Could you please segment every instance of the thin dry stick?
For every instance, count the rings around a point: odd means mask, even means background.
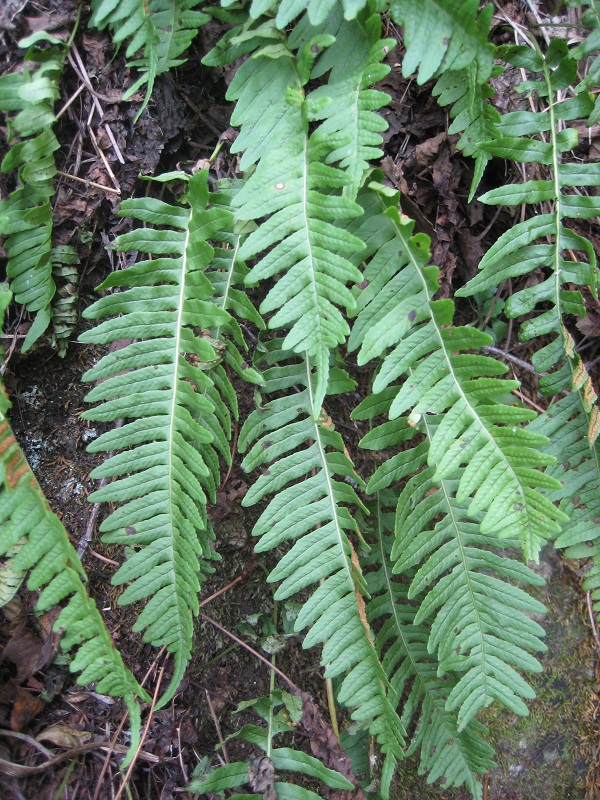
[[[234,436],[231,451],[231,461],[228,470],[222,483],[219,489],[220,492],[222,492],[230,477],[233,467],[234,457],[236,452],[238,435],[238,424],[236,420],[234,423]]]
[[[589,616],[596,648],[596,652],[600,654],[600,638],[597,627],[594,612],[590,589],[586,593],[586,599],[588,611]]]
[[[75,45],[73,45],[72,50],[80,70],[77,70],[71,58],[69,59],[72,67],[81,74],[79,75],[85,83],[92,97],[92,101],[101,118],[104,118],[104,111],[99,101],[97,92],[93,89],[89,75]],[[105,129],[113,147],[118,160],[122,164],[126,163],[110,127],[109,123],[103,122],[102,124]],[[104,98],[109,101],[111,98]]]
[[[229,763],[230,761],[227,749],[221,730],[220,725],[212,704],[208,690],[205,689],[205,695],[207,703],[217,734],[225,762]]]
[[[300,691],[299,687],[284,673],[276,667],[267,659],[255,650],[217,622],[205,614],[201,612],[200,617],[211,624],[261,661],[277,674],[293,689]]]
[[[540,413],[544,413],[545,409],[540,406],[533,401],[518,390],[514,389],[512,393],[519,398],[524,402],[529,405]]]
[[[86,87],[85,83],[82,83],[74,93],[55,116],[57,120],[65,113],[70,106]]]
[[[119,736],[128,718],[128,713],[126,710],[116,730],[114,735],[100,774],[97,783],[96,789],[94,795],[93,800],[98,800],[99,794],[104,776],[109,766],[112,751],[116,744]],[[140,684],[143,688],[166,648],[167,647],[163,646],[148,669]],[[111,784],[111,792],[112,790],[112,782]]]
[[[100,147],[99,147],[97,139],[94,133],[90,123],[88,121],[88,132],[93,145],[96,152],[102,160],[107,171],[116,188],[120,191],[120,186],[114,174],[104,153]]]
[[[522,369],[528,372],[536,375],[538,374],[532,365],[506,351],[494,346],[486,346],[482,346],[482,350],[485,354],[497,356],[512,362],[517,365]]]
[[[238,576],[231,582],[224,587],[215,592],[210,596],[201,602],[199,605],[200,608],[206,605],[216,598],[230,589],[246,577],[246,573],[244,572]]]
[[[184,782],[187,786],[188,781],[188,777],[186,769],[184,763],[182,755],[181,729],[181,725],[179,725],[176,730],[177,731],[178,747],[178,755],[180,766],[184,780]]]
[[[57,174],[61,176],[84,184],[87,186],[92,186],[98,188],[107,192],[115,194],[120,195],[121,193],[120,189],[106,186],[90,180],[84,179],[66,172],[61,171],[57,169]]]
[[[165,667],[169,654],[167,654],[163,662],[157,681],[151,705],[145,727],[135,753],[119,790],[114,800],[119,800],[129,782],[131,774],[136,763],[149,729],[152,720],[153,714],[164,673]]]
[[[87,549],[92,538],[95,524],[99,513],[100,505],[99,503],[94,503],[88,521],[84,535],[81,538],[77,549],[77,553],[80,560]],[[99,482],[98,488],[101,488],[108,483],[108,479],[104,476]]]

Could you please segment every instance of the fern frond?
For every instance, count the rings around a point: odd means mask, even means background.
[[[349,350],[360,348],[358,361],[361,365],[377,357],[383,358],[372,391],[390,396],[390,426],[408,430],[427,424],[428,415],[444,415],[426,452],[436,480],[452,479],[463,466],[455,498],[474,520],[482,513],[481,533],[520,538],[527,559],[536,558],[545,539],[560,532],[560,522],[567,519],[538,489],[558,489],[558,483],[538,469],[554,461],[539,450],[548,441],[517,426],[536,415],[531,411],[508,405],[505,397],[519,384],[496,378],[507,370],[496,360],[464,351],[478,350],[491,339],[473,327],[450,327],[454,310],[451,300],[431,300],[438,288],[438,267],[425,266],[429,258],[429,239],[423,234],[412,235],[413,222],[398,213],[398,194],[376,183],[370,185],[380,195],[379,213],[376,208],[377,198],[365,200],[366,219],[355,232],[368,243],[367,256],[375,252],[364,273],[366,286],[357,297],[358,314],[349,341]],[[378,478],[374,476],[368,487],[373,491],[397,479],[395,463],[403,464],[404,453],[382,466]],[[401,386],[393,384],[403,374],[408,376]]]
[[[353,514],[362,505],[352,485],[361,484],[344,449],[342,439],[325,416],[314,418],[316,377],[312,369],[314,362],[308,356],[298,361],[290,351],[280,350],[281,340],[268,344],[264,359],[271,367],[264,372],[266,395],[283,392],[282,396],[266,400],[250,415],[241,432],[239,446],[242,453],[254,442],[242,465],[248,471],[264,465],[268,466],[244,497],[243,505],[252,505],[268,495],[275,494],[255,526],[253,534],[260,538],[255,548],[260,553],[286,542],[294,543],[268,578],[281,583],[274,596],[278,601],[320,582],[300,611],[294,627],[298,631],[309,628],[304,641],[305,648],[323,642],[322,660],[327,677],[345,675],[338,696],[339,701],[354,708],[351,718],[367,723],[387,755],[392,758],[401,758],[404,729],[386,694],[387,680],[378,658],[364,611],[364,581],[349,534],[359,534]],[[342,370],[332,368],[329,392],[346,392],[354,385]]]
[[[387,54],[397,45],[394,39],[382,39],[382,22],[379,14],[359,14],[353,21],[343,21],[339,6],[337,15],[329,15],[326,23],[316,28],[300,23],[289,38],[291,48],[319,33],[326,33],[335,36],[335,42],[325,50],[310,75],[315,80],[329,73],[327,83],[315,89],[311,96],[311,101],[328,98],[320,117],[323,121],[318,128],[320,138],[327,141],[333,147],[326,157],[326,164],[336,164],[350,176],[350,182],[343,191],[351,198],[355,198],[370,160],[379,160],[383,157],[381,132],[387,129],[386,122],[377,112],[391,100],[387,94],[371,87],[385,77],[390,71],[389,65],[381,63]]]
[[[268,12],[276,13],[275,20],[277,27],[283,30],[301,14],[306,11],[306,16],[312,26],[317,26],[323,23],[332,12],[343,11],[344,18],[349,21],[354,19],[368,4],[369,0],[317,0],[279,0],[275,3],[270,0],[252,0],[250,7],[250,17],[255,19]]]
[[[361,240],[332,223],[360,215],[361,207],[339,192],[351,182],[343,171],[324,164],[333,144],[317,130],[309,134],[309,121],[318,118],[327,98],[304,98],[303,85],[308,81],[312,64],[320,51],[333,43],[333,36],[322,34],[314,37],[301,48],[297,57],[289,50],[285,58],[293,60],[296,84],[288,88],[288,101],[299,109],[301,115],[285,141],[277,143],[261,161],[233,202],[239,219],[249,221],[267,218],[246,239],[239,254],[244,260],[262,255],[246,279],[246,284],[252,286],[279,273],[281,277],[269,292],[259,308],[262,314],[277,312],[269,319],[269,328],[289,330],[282,347],[298,353],[307,352],[317,370],[313,414],[318,417],[327,388],[330,352],[347,337],[349,327],[339,307],[352,311],[355,300],[345,284],[361,280],[360,271],[345,257],[363,248]]]
[[[490,22],[493,11],[491,3],[478,14],[479,0],[466,0],[458,4],[453,0],[390,0],[391,17],[397,24],[402,25],[406,52],[402,65],[403,76],[407,77],[417,71],[417,82],[421,84],[450,70],[460,70],[474,63],[478,72],[487,77],[491,72],[493,49],[488,40]]]
[[[16,585],[28,572],[27,587],[30,591],[41,590],[35,608],[41,613],[68,598],[54,625],[54,631],[62,630],[61,647],[64,651],[75,651],[70,663],[70,671],[82,673],[76,678],[82,686],[96,681],[99,692],[124,699],[130,713],[132,739],[128,759],[132,757],[139,740],[141,715],[137,698],[151,700],[125,665],[119,652],[114,645],[94,601],[88,595],[84,584],[85,574],[78,557],[60,520],[51,510],[11,430],[6,414],[10,404],[4,389],[0,384],[0,557],[9,556],[9,571],[4,567],[0,581],[0,606],[7,603],[16,589]],[[2,292],[0,298],[0,314],[2,318],[11,293]]]
[[[542,668],[530,652],[546,650],[540,639],[545,633],[527,614],[544,612],[544,607],[512,582],[543,586],[544,580],[519,561],[498,555],[492,548],[519,548],[519,541],[484,532],[477,516],[457,500],[463,470],[457,470],[451,479],[440,479],[427,460],[436,435],[446,418],[428,416],[424,422],[424,440],[393,457],[376,471],[369,482],[368,490],[411,476],[400,494],[396,511],[395,540],[391,554],[394,572],[407,575],[411,580],[407,598],[421,601],[413,622],[416,626],[430,619],[427,652],[437,655],[439,674],[461,675],[455,686],[447,687],[446,712],[457,711],[458,731],[462,731],[481,709],[497,700],[517,714],[527,715],[529,710],[521,698],[532,698],[536,695],[517,670],[539,672]],[[417,432],[402,419],[403,424],[385,423],[365,436],[361,443],[363,447],[379,449],[384,436],[388,445],[401,445],[414,438]],[[370,418],[374,410],[359,406],[353,416]],[[395,462],[391,473],[388,465]]]
[[[492,748],[481,738],[486,729],[472,720],[460,732],[455,713],[446,710],[445,705],[449,692],[457,683],[448,675],[444,681],[437,675],[438,663],[428,652],[429,626],[414,623],[418,608],[408,600],[407,586],[394,578],[390,556],[393,542],[394,514],[389,511],[389,506],[396,507],[397,492],[383,491],[376,494],[375,501],[368,505],[373,521],[370,531],[375,539],[371,556],[365,560],[365,566],[376,565],[378,570],[367,573],[367,586],[372,599],[367,605],[368,621],[383,620],[383,624],[377,636],[376,645],[381,655],[383,665],[398,700],[402,705],[402,721],[407,731],[414,726],[414,734],[405,755],[420,751],[420,763],[419,774],[427,774],[429,784],[441,778],[446,787],[466,785],[474,798],[482,798],[482,788],[477,776],[485,773],[494,767]]]
[[[563,41],[553,40],[546,56],[528,47],[511,47],[504,50],[507,60],[541,74],[541,80],[528,81],[523,85],[526,90],[534,85],[547,104],[546,111],[534,112],[518,111],[504,115],[497,127],[499,138],[481,145],[490,154],[522,162],[535,162],[549,166],[548,179],[504,186],[486,193],[480,199],[483,203],[511,205],[551,202],[551,210],[520,222],[500,237],[481,261],[479,274],[456,294],[466,296],[499,285],[504,279],[522,276],[541,268],[548,270],[546,280],[512,294],[504,308],[507,317],[514,318],[532,312],[541,304],[550,304],[521,326],[520,337],[523,341],[546,335],[552,335],[552,341],[536,352],[532,360],[540,374],[540,392],[552,395],[575,385],[580,363],[570,352],[569,338],[564,325],[565,314],[586,315],[582,295],[570,285],[585,286],[597,297],[596,257],[591,243],[564,224],[567,219],[591,219],[600,212],[600,198],[579,194],[577,188],[600,185],[600,165],[593,163],[563,163],[562,155],[577,145],[577,133],[573,128],[563,127],[564,123],[588,115],[594,103],[586,93],[562,100],[557,93],[566,88],[575,74],[576,64]],[[548,142],[533,137],[541,133],[547,134]],[[574,252],[582,253],[584,260],[575,260]]]
[[[341,773],[327,767],[316,758],[288,747],[273,747],[273,740],[280,735],[291,732],[302,717],[302,703],[300,698],[280,690],[273,690],[270,696],[244,702],[239,705],[237,711],[252,709],[266,722],[266,726],[251,724],[246,725],[227,739],[241,739],[257,746],[266,754],[244,762],[234,762],[214,769],[192,780],[187,789],[191,792],[210,793],[222,799],[226,789],[236,789],[248,784],[251,789],[260,790],[260,794],[236,794],[226,796],[242,798],[262,798],[265,792],[264,783],[266,775],[274,797],[292,800],[319,800],[323,795],[280,779],[280,771],[307,776],[322,783],[331,790],[353,791],[355,787]]]
[[[197,593],[204,573],[212,571],[210,561],[216,558],[212,543],[214,537],[206,516],[207,496],[214,503],[219,479],[219,455],[229,464],[230,410],[237,414],[235,394],[220,360],[232,358],[230,349],[211,335],[219,329],[228,332],[232,318],[213,300],[213,286],[205,273],[215,254],[208,238],[225,241],[233,227],[233,215],[222,207],[208,208],[207,171],[190,177],[185,206],[175,206],[150,198],[123,201],[121,214],[162,227],[136,229],[117,238],[117,246],[124,251],[136,250],[156,257],[111,274],[100,288],[126,287],[125,291],[103,297],[83,314],[89,319],[105,319],[97,327],[81,335],[80,340],[101,345],[131,337],[136,341],[106,356],[83,377],[87,381],[101,381],[86,398],[102,404],[84,413],[86,418],[101,421],[127,420],[122,427],[106,432],[89,446],[89,451],[119,451],[92,472],[92,477],[110,477],[118,479],[92,494],[90,500],[123,504],[100,525],[106,540],[135,549],[113,578],[114,583],[131,582],[118,602],[148,601],[133,629],[145,632],[144,640],[166,648],[176,656],[173,678],[160,702],[164,704],[174,695],[192,651],[193,616],[198,610]]]
[[[17,170],[19,186],[11,192],[8,199],[0,202],[0,235],[8,237],[3,244],[8,253],[7,274],[15,300],[37,315],[22,345],[22,351],[26,352],[46,330],[52,318],[51,302],[55,292],[55,285],[52,276],[52,211],[50,200],[54,193],[53,181],[56,171],[53,153],[60,147],[51,127],[56,121],[53,110],[54,102],[59,97],[58,85],[66,55],[66,47],[61,41],[42,32],[21,41],[19,47],[27,48],[22,73],[9,73],[0,77],[0,111],[17,113],[8,119],[9,141],[16,140],[1,163],[2,172],[7,173]],[[50,45],[44,49],[38,45],[43,41]],[[29,62],[37,66],[32,70],[28,67]]]
[[[137,68],[141,74],[139,78],[124,94],[124,99],[129,98],[142,87],[146,85],[146,94],[140,110],[137,115],[137,119],[149,101],[156,77],[184,63],[185,59],[180,58],[190,45],[201,26],[209,20],[209,16],[203,12],[194,10],[200,0],[91,0],[92,14],[90,25],[101,29],[110,28],[113,42],[117,45],[129,40],[126,51],[129,66]],[[131,60],[138,53],[142,54],[138,58]]]
[[[600,28],[600,9],[597,0],[580,0],[577,5],[586,7],[582,20],[583,25],[591,31],[576,47],[571,50],[571,55],[580,61],[588,57],[595,56],[590,64],[586,66],[586,75],[575,88],[576,93],[585,92],[594,90],[600,82]],[[593,109],[587,122],[590,127],[600,119],[600,97],[596,97]]]

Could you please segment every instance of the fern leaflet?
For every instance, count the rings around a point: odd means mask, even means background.
[[[363,276],[368,284],[356,299],[359,312],[349,342],[350,350],[360,347],[359,364],[384,356],[372,389],[392,398],[389,410],[391,421],[399,417],[399,426],[424,426],[428,415],[445,415],[432,436],[427,458],[437,480],[452,478],[463,467],[455,498],[475,520],[482,512],[481,532],[520,538],[527,558],[536,558],[544,540],[560,531],[559,522],[568,519],[545,498],[538,488],[559,488],[558,483],[538,469],[554,460],[538,451],[548,440],[515,426],[536,416],[533,412],[507,405],[503,397],[518,385],[514,382],[495,378],[507,369],[489,357],[465,353],[491,342],[487,335],[471,327],[450,327],[454,308],[450,300],[431,300],[438,287],[438,268],[425,266],[429,258],[429,240],[422,234],[412,235],[413,223],[398,212],[397,193],[374,183],[384,209],[377,211],[377,196],[370,203],[365,220],[355,233],[369,243],[368,256],[378,247]],[[381,481],[373,479],[372,490],[394,478],[395,463],[405,458],[402,454],[381,467]],[[392,383],[404,373],[409,377],[400,387]],[[408,419],[400,416],[410,410]]]
[[[263,725],[247,724],[227,739],[240,739],[258,746],[265,754],[251,759],[249,764],[245,762],[233,762],[217,768],[193,779],[187,788],[189,792],[211,793],[220,798],[227,796],[242,798],[261,798],[270,789],[273,797],[291,800],[319,800],[323,795],[306,788],[278,779],[281,771],[305,775],[324,784],[330,789],[353,791],[355,787],[340,773],[327,767],[319,759],[288,747],[273,747],[275,737],[291,732],[302,716],[302,702],[300,698],[280,690],[272,690],[270,697],[259,698],[239,704],[237,711],[252,709],[266,722],[266,729]],[[261,793],[225,795],[225,790],[239,788],[249,783],[250,788]],[[264,789],[266,779],[269,789]]]
[[[493,48],[487,40],[492,12],[491,3],[478,14],[479,0],[466,0],[459,4],[452,0],[390,0],[390,9],[393,20],[403,26],[406,51],[402,67],[403,73],[407,78],[418,69],[417,80],[419,85],[450,70],[461,70],[473,62],[481,75],[487,78],[491,71]]]
[[[400,495],[396,511],[395,540],[391,555],[394,571],[409,575],[412,581],[407,598],[421,600],[413,622],[418,625],[432,617],[427,647],[429,653],[437,655],[440,673],[459,673],[461,677],[448,693],[446,711],[458,711],[458,731],[463,730],[479,711],[496,699],[517,714],[528,715],[528,709],[521,698],[532,698],[536,695],[515,669],[539,672],[542,668],[529,652],[546,650],[540,639],[544,630],[523,612],[544,613],[544,607],[518,587],[508,583],[508,579],[543,586],[543,580],[518,561],[498,556],[489,547],[519,547],[518,540],[497,537],[483,531],[478,519],[457,500],[463,470],[457,470],[452,479],[439,479],[427,462],[430,448],[443,419],[429,416],[424,423],[425,439],[415,446],[403,450],[375,472],[366,488],[371,491],[411,475]],[[417,433],[404,420],[383,424],[366,435],[361,443],[363,447],[379,449],[382,442],[399,445],[411,440]],[[366,401],[354,413],[355,418],[368,418],[373,415],[374,403]],[[382,399],[384,409],[392,401]]]

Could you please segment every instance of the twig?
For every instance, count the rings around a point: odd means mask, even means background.
[[[244,642],[231,632],[222,626],[217,622],[202,612],[200,612],[200,617],[212,625],[264,663],[277,674],[292,688],[299,691],[299,689],[288,676],[276,667],[272,665],[270,661],[255,650],[251,646]]]
[[[532,365],[501,349],[491,345],[489,346],[483,346],[482,351],[487,354],[497,356],[512,362],[517,365],[522,369],[534,375],[544,374],[546,373],[538,373]]]
[[[591,597],[591,592],[589,589],[586,593],[586,599],[588,611],[597,653],[600,654],[600,638],[597,627],[595,618],[594,613],[593,605]]]
[[[84,535],[81,538],[77,549],[77,553],[80,560],[87,549],[92,538],[94,527],[99,513],[100,505],[99,503],[94,503],[90,514]],[[105,477],[99,481],[98,488],[101,488],[108,483],[108,479]]]
[[[57,170],[57,174],[61,176],[75,181],[81,183],[85,184],[87,186],[92,186],[110,193],[120,195],[121,193],[120,188],[114,188],[103,185],[93,181],[81,178],[72,174]]]
[[[231,451],[231,461],[228,470],[222,483],[219,489],[219,492],[222,492],[228,481],[232,471],[233,467],[234,457],[236,452],[238,436],[238,424],[236,420],[234,423],[234,436]]]
[[[70,106],[86,87],[85,83],[82,83],[74,93],[55,116],[57,120],[67,111]]]
[[[114,184],[116,189],[120,192],[120,186],[115,176],[103,151],[99,146],[97,139],[94,133],[90,122],[88,122],[88,132],[93,145],[96,152],[103,162],[106,170]]]
[[[122,784],[114,800],[119,800],[129,782],[131,774],[136,763],[149,729],[152,720],[153,714],[164,673],[165,667],[169,654],[167,653],[157,679],[155,690],[145,727],[132,760],[128,768]]]
[[[202,601],[198,606],[201,608],[206,605],[219,596],[235,586],[238,583],[245,579],[250,572],[254,570],[256,566],[256,562],[249,565],[232,581],[224,587],[216,591],[210,596]]]
[[[93,89],[90,78],[76,46],[72,46],[72,51],[77,62],[78,70],[75,66],[69,52],[69,60],[73,68],[79,72],[81,78],[86,85],[92,97],[92,101],[102,120],[104,116],[104,111],[98,99],[98,93]],[[117,158],[121,164],[125,164],[125,161],[108,122],[101,122],[104,127],[114,149]],[[102,97],[106,101],[111,102],[109,97]]]
[[[114,735],[100,774],[98,778],[93,800],[98,800],[102,782],[108,768],[110,762],[110,758],[115,747],[118,738],[128,718],[127,710],[123,715]],[[141,681],[139,686],[144,687],[152,671],[167,648],[163,646],[160,650]]]
[[[220,725],[212,704],[208,690],[205,689],[205,695],[207,703],[217,734],[225,762],[229,763],[230,761],[227,749],[221,730]]]
[[[544,413],[545,409],[540,406],[533,401],[518,390],[514,389],[512,393],[519,398],[524,402],[529,405],[540,413]]]

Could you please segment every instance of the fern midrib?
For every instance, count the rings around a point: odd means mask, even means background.
[[[306,237],[310,270],[310,278],[314,299],[316,312],[318,337],[321,351],[327,348],[323,341],[320,312],[319,300],[313,251],[310,233],[308,214],[307,208],[308,202],[308,154],[309,136],[306,130],[304,136],[303,163],[302,202],[302,211],[304,227],[306,232]],[[311,395],[311,404],[313,418],[319,414],[319,409],[314,409],[314,400],[312,396],[312,388],[309,377],[309,392]],[[304,361],[308,364],[308,358]]]
[[[176,563],[175,543],[176,535],[175,516],[172,487],[174,482],[173,467],[174,433],[176,411],[178,406],[177,402],[179,363],[181,344],[181,337],[182,319],[184,311],[186,278],[187,274],[188,248],[193,212],[191,207],[186,228],[182,260],[179,300],[176,324],[174,355],[173,384],[168,437],[168,496],[171,539],[169,547],[170,553],[170,564],[171,582],[176,596],[178,579],[175,567]],[[177,616],[180,633],[179,643],[183,644],[187,638],[180,618],[179,603],[177,603]]]
[[[545,59],[543,59],[544,76],[549,90],[549,106],[548,110],[550,119],[550,134],[552,153],[553,180],[555,196],[555,227],[556,225],[554,256],[554,280],[556,300],[555,307],[558,313],[559,331],[562,323],[562,313],[560,291],[560,270],[561,238],[561,221],[562,217],[561,196],[559,177],[559,166],[558,149],[556,135],[556,121],[553,98],[553,90],[551,76]]]
[[[315,433],[315,441],[318,447],[319,456],[326,482],[327,490],[340,551],[343,558],[344,568],[347,575],[351,591],[355,591],[355,586],[351,569],[348,563],[348,559],[344,549],[344,534],[339,524],[337,512],[337,504],[327,464],[325,449],[322,441],[320,429],[317,421],[313,418],[313,422]],[[310,404],[310,408],[314,410],[314,395],[312,386],[310,362],[310,358],[305,350],[304,358],[307,380],[307,387]]]
[[[491,433],[482,422],[474,407],[466,395],[453,369],[441,331],[433,313],[432,312],[430,318],[436,332],[436,336],[440,344],[449,373],[452,377],[462,399],[480,428],[512,475],[513,479],[519,487],[518,500],[528,509],[527,497],[521,487],[521,483],[512,466],[507,459]],[[412,265],[418,275],[426,296],[429,297],[429,290],[426,281],[401,228],[391,219]],[[528,542],[532,541],[536,538],[535,533],[531,528],[529,511],[526,512],[527,527],[529,531]],[[431,297],[427,302],[431,303]],[[425,420],[426,414],[422,414]]]

